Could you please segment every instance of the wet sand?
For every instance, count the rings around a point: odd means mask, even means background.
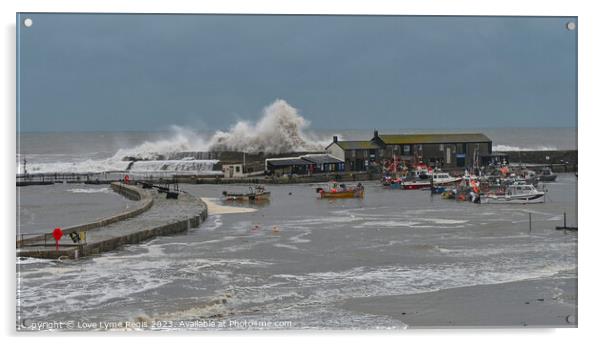
[[[244,213],[255,212],[258,210],[253,208],[233,206],[221,205],[215,202],[210,198],[202,197],[200,198],[207,206],[209,215],[227,214],[240,213]]]
[[[447,289],[434,292],[407,295],[387,296],[349,299],[341,303],[341,307],[351,311],[391,317],[405,323],[409,328],[484,327],[577,327],[577,316],[576,297],[577,283],[576,279],[552,279],[529,280],[507,283]]]

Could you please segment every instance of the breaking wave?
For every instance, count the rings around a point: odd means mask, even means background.
[[[301,116],[296,109],[283,100],[279,99],[264,109],[262,118],[254,124],[244,121],[240,121],[227,132],[218,131],[212,138],[210,142],[210,149],[216,151],[240,151],[274,153],[282,153],[298,151],[322,151],[328,141],[320,143],[321,140],[304,132],[309,125],[308,121]]]
[[[247,121],[239,121],[226,131],[217,130],[211,137],[206,138],[199,134],[180,127],[172,127],[174,134],[172,138],[151,142],[146,142],[134,148],[119,150],[113,157],[119,159],[128,158],[145,160],[160,159],[176,152],[223,151],[243,151],[249,153],[259,153],[278,154],[290,152],[322,151],[329,142],[329,138],[322,138],[307,132],[309,121],[302,117],[297,110],[284,100],[278,99],[264,109],[261,118],[255,123]]]
[[[492,150],[495,151],[505,152],[506,151],[552,151],[557,150],[557,148],[552,146],[543,146],[527,147],[523,147],[508,145],[493,145]]]
[[[93,193],[109,193],[112,191],[108,188],[104,187],[105,188],[76,188],[67,190],[67,192],[76,193],[90,194]]]
[[[239,121],[226,131],[217,130],[213,135],[204,135],[192,130],[172,125],[172,133],[168,138],[144,142],[136,147],[119,149],[113,156],[103,159],[92,159],[82,160],[78,156],[71,161],[29,162],[27,168],[30,173],[76,173],[121,171],[144,172],[160,171],[167,172],[201,172],[205,174],[212,174],[212,168],[218,161],[207,159],[194,159],[194,157],[176,158],[179,154],[225,151],[243,151],[249,153],[257,153],[278,154],[292,152],[322,151],[331,142],[328,137],[319,137],[307,132],[309,121],[302,117],[297,110],[284,100],[278,99],[264,108],[261,116],[257,122]],[[18,172],[23,173],[22,162],[18,162]],[[131,161],[136,161],[132,166]]]

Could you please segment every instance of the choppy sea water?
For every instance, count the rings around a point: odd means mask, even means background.
[[[558,182],[545,185],[549,192],[545,205],[480,205],[444,200],[423,191],[386,190],[375,182],[367,182],[365,199],[333,200],[317,200],[315,193],[316,185],[287,185],[267,186],[272,193],[271,203],[251,206],[258,209],[255,213],[212,215],[198,228],[177,236],[161,237],[140,245],[133,245],[99,256],[64,262],[28,259],[18,262],[18,323],[28,329],[42,322],[62,321],[83,329],[91,325],[102,328],[101,322],[132,322],[131,327],[146,326],[152,329],[298,329],[403,328],[404,324],[392,318],[348,311],[339,305],[350,298],[421,293],[459,287],[510,282],[528,279],[576,277],[577,259],[577,237],[554,230],[566,212],[569,225],[576,225],[577,178],[570,174],[560,174]],[[218,185],[186,185],[181,187],[195,195],[219,199],[222,190],[246,190],[246,186]],[[533,221],[529,232],[529,212]]]

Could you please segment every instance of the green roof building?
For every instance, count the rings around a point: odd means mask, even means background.
[[[492,140],[482,133],[440,133],[418,134],[380,134],[375,130],[373,139],[366,141],[339,141],[337,137],[333,137],[333,142],[325,148],[330,154],[344,161],[347,170],[360,171],[366,170],[372,164],[381,164],[396,159],[410,165],[422,162],[430,166],[442,168],[448,170],[475,167],[481,165],[481,157],[492,154]]]

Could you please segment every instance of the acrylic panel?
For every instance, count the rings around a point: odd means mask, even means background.
[[[168,330],[273,330],[534,327],[577,327],[577,17],[256,15],[40,13],[17,13],[17,230],[17,331]]]

